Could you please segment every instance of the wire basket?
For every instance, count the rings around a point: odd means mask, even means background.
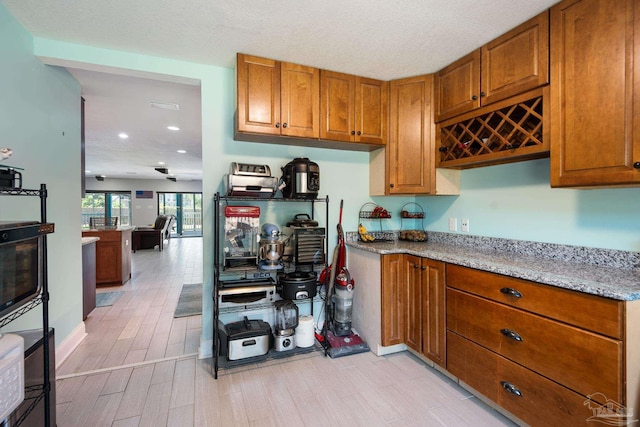
[[[367,202],[361,206],[358,216],[359,221],[358,232],[359,240],[364,243],[369,243],[394,240],[388,237],[389,233],[383,233],[382,220],[391,218],[391,213],[385,209],[383,207],[371,202]],[[379,220],[379,231],[375,231],[367,230],[365,226],[362,224],[373,220]]]
[[[424,210],[421,205],[413,202],[409,202],[404,205],[401,210],[401,230],[398,237],[400,240],[418,242],[423,242],[427,241],[427,234],[424,230]],[[405,230],[404,223],[405,220],[420,220],[420,229]]]

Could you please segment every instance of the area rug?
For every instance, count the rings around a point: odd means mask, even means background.
[[[114,305],[117,300],[121,297],[124,291],[114,291],[111,292],[96,293],[96,307],[101,307],[110,306]]]
[[[202,311],[202,283],[197,283],[195,284],[184,284],[174,314],[174,318],[184,317],[189,316],[200,315]]]

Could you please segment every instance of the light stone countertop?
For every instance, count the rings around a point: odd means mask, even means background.
[[[98,237],[82,237],[82,246],[92,243],[96,242],[101,239]]]
[[[512,250],[505,250],[506,244],[500,249],[494,249],[482,244],[475,246],[449,243],[437,238],[432,242],[430,233],[429,242],[413,242],[399,241],[364,243],[352,238],[347,240],[347,245],[351,248],[381,254],[405,253],[527,280],[614,299],[631,301],[640,299],[640,267],[637,263],[637,253],[578,247],[567,247],[574,249],[570,257],[556,258],[528,253],[517,246]],[[530,243],[536,244],[536,251],[545,250],[554,251],[555,247],[566,248],[560,245]],[[607,258],[624,258],[628,256],[627,265],[612,267],[613,263]],[[480,238],[508,242],[512,245],[516,242],[523,246],[530,242],[520,241],[508,241],[504,239]]]

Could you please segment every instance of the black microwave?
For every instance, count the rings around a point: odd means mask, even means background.
[[[53,224],[49,223],[27,222],[0,222],[0,317],[1,317],[27,303],[40,294],[44,268],[42,260],[43,246],[43,236],[53,231]]]

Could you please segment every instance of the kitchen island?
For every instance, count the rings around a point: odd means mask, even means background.
[[[131,277],[131,238],[134,227],[124,226],[112,229],[107,228],[101,229],[92,229],[82,231],[82,237],[98,237],[99,239],[96,243],[96,286],[106,285],[110,286],[117,285],[124,285]]]
[[[394,241],[370,243],[359,242],[355,233],[347,233],[349,269],[356,283],[352,324],[378,355],[407,349],[446,374],[518,422],[552,425],[586,425],[592,410],[604,410],[614,402],[622,412],[640,407],[640,346],[634,338],[640,335],[640,294],[639,253],[631,252],[429,232],[427,242]]]

